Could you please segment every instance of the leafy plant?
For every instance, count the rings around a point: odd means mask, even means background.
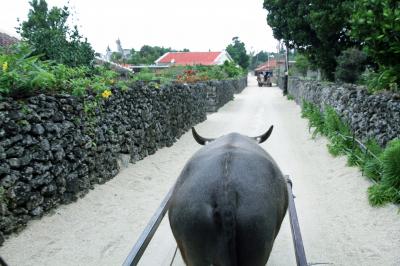
[[[26,43],[21,42],[13,46],[7,50],[0,50],[0,65],[4,66],[0,69],[0,94],[9,95],[16,97],[23,97],[30,94],[34,91],[50,89],[56,82],[56,78],[50,71],[50,65],[48,61],[39,61],[39,55],[34,56],[32,55],[33,51]]]
[[[378,183],[368,188],[368,198],[371,205],[376,206],[381,206],[387,203],[391,202],[400,203],[400,195],[399,191],[394,188],[381,183]]]
[[[382,164],[378,159],[374,158],[369,158],[371,159],[365,159],[364,163],[362,167],[363,173],[369,178],[377,182],[381,180],[382,172]]]
[[[363,163],[361,166],[362,169],[364,174],[369,178],[377,182],[381,180],[382,174],[382,163],[380,159],[379,158],[383,150],[382,149],[376,141],[372,139],[371,139],[367,141],[365,145],[368,151],[374,155],[372,156],[368,154],[370,153],[365,153]]]
[[[374,60],[378,64],[384,66],[394,66],[399,64],[400,60],[400,46],[399,42],[400,26],[400,2],[392,0],[358,0],[354,2],[354,11],[350,19],[351,27],[350,34],[353,39],[358,40],[362,40],[362,45],[366,54]]]
[[[371,91],[375,91],[384,89],[388,90],[399,91],[400,81],[399,75],[400,69],[400,44],[399,40],[400,30],[400,2],[392,0],[357,0],[354,4],[354,12],[351,17],[351,28],[350,35],[355,40],[361,40],[362,47],[367,56],[373,60],[372,69],[375,74],[371,75],[370,79],[367,84]]]
[[[245,70],[240,67],[239,67],[233,62],[225,61],[223,65],[223,66],[222,70],[226,73],[229,78],[234,78],[246,75]]]
[[[313,132],[313,137],[316,137],[318,133],[323,133],[324,125],[324,118],[322,113],[317,106],[305,101],[303,101],[302,106],[302,117],[310,119],[309,120],[309,130],[314,127],[315,128]]]
[[[386,183],[387,185],[395,188],[396,189],[400,190],[400,140],[398,139],[390,142],[387,147],[383,152],[381,156],[382,164],[383,175],[382,182]]]
[[[72,92],[73,95],[78,96],[83,96],[87,94],[87,88],[89,87],[90,83],[90,79],[86,78],[78,78],[70,81]]]
[[[398,74],[400,71],[400,64],[399,66],[385,67],[381,66],[379,70],[375,72],[370,70],[363,73],[362,78],[363,83],[367,86],[369,91],[373,93],[379,91],[384,90],[388,90],[396,92],[400,92],[400,88],[399,86],[400,82],[400,78]]]

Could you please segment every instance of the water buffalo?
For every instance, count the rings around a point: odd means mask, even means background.
[[[195,139],[199,144],[206,145],[196,153],[187,163],[181,173],[175,185],[169,210],[169,219],[171,228],[185,263],[190,266],[252,266],[265,265],[268,260],[274,241],[278,233],[288,205],[287,187],[283,175],[271,156],[256,143],[261,143],[269,137],[273,126],[266,133],[258,137],[252,138],[235,133],[228,134],[216,139],[208,139],[201,137],[192,127],[192,132]]]

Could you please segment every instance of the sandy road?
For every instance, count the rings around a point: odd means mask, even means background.
[[[299,219],[307,257],[310,263],[328,263],[332,265],[400,265],[400,215],[396,206],[391,205],[381,208],[373,208],[368,205],[366,191],[370,184],[356,168],[347,167],[345,158],[333,158],[328,154],[324,137],[313,140],[308,132],[307,121],[300,117],[300,109],[294,102],[285,100],[278,88],[256,87],[255,78],[250,78],[250,86],[216,113],[209,115],[207,120],[197,126],[198,132],[207,137],[214,137],[234,131],[253,136],[263,133],[272,123],[275,127],[270,139],[261,145],[275,158],[283,173],[290,175],[293,180]],[[30,265],[121,265],[134,242],[191,155],[201,147],[193,141],[190,133],[186,133],[173,147],[162,149],[155,154],[121,171],[119,175],[104,185],[98,186],[85,197],[77,202],[66,206],[62,206],[39,221],[33,221],[21,234],[12,236],[0,249],[0,253],[11,266]],[[168,265],[174,250],[174,243],[168,227],[168,222],[164,221],[144,257],[140,265]],[[295,265],[290,230],[286,218],[278,236],[268,265]]]

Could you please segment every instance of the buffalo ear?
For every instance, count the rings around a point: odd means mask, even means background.
[[[210,139],[201,137],[197,132],[193,126],[192,129],[192,134],[197,143],[201,145],[205,145],[214,140],[215,139]]]
[[[261,135],[257,137],[253,137],[253,139],[257,141],[260,144],[267,140],[270,136],[272,132],[273,128],[273,125],[271,125],[271,126],[268,130],[268,131]]]

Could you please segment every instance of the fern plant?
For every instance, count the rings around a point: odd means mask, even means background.
[[[397,139],[390,142],[385,150],[382,154],[381,159],[382,157],[383,169],[383,176],[382,181],[390,186],[394,187],[396,189],[400,190],[400,139]]]

